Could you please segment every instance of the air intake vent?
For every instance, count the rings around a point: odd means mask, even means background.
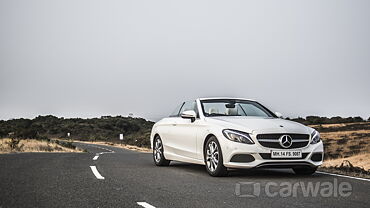
[[[248,154],[238,154],[234,155],[231,159],[230,162],[243,162],[245,163],[254,161],[255,159],[252,155]]]
[[[324,160],[323,159],[323,154],[321,153],[315,153],[311,156],[311,160],[317,162]]]

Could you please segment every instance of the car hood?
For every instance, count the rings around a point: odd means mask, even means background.
[[[249,133],[257,134],[262,133],[291,133],[310,134],[310,128],[296,122],[286,120],[278,118],[268,118],[248,116],[246,117],[213,117],[212,118],[208,117],[208,121],[216,124],[221,125],[225,128],[240,130]]]

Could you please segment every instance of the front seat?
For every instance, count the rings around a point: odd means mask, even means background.
[[[217,108],[211,108],[208,110],[208,114],[218,114],[219,112]]]
[[[238,115],[238,111],[237,108],[227,108],[226,110],[226,114],[232,116],[237,116]]]

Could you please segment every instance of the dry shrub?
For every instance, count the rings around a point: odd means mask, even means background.
[[[73,148],[68,148],[51,141],[44,140],[26,139],[18,140],[20,141],[15,141],[11,139],[6,138],[4,139],[0,139],[0,153],[22,152],[81,152],[81,150],[76,148],[72,149]],[[17,144],[15,149],[13,145]]]

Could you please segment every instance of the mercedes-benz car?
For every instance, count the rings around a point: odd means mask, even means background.
[[[169,116],[160,120],[153,126],[150,139],[154,162],[158,166],[168,166],[171,160],[205,165],[207,172],[212,176],[226,176],[229,168],[292,168],[296,174],[313,174],[323,161],[323,146],[319,132],[312,128],[295,122],[283,119],[280,113],[274,113],[256,101],[247,99],[227,98],[202,98],[182,103]]]

